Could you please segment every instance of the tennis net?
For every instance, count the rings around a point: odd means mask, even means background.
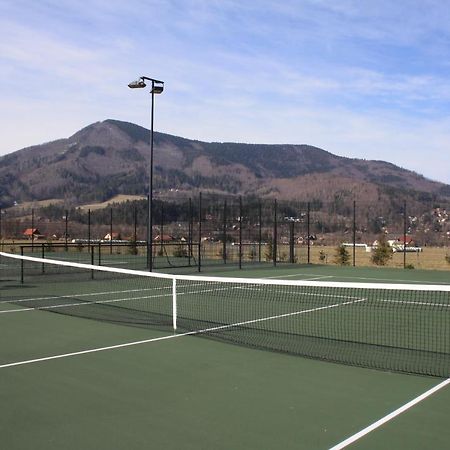
[[[278,280],[175,275],[122,269],[0,253],[0,260],[2,288],[0,302],[7,305],[8,311],[41,310],[116,323],[167,330],[208,337],[247,346],[340,363],[378,369],[444,377],[450,376],[450,285],[421,285]]]

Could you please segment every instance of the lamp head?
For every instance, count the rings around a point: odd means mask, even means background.
[[[164,83],[162,82],[153,82],[152,91],[150,91],[154,94],[160,94],[163,92],[164,88]]]
[[[128,87],[133,89],[138,88],[144,88],[146,87],[146,83],[141,79],[139,80],[133,81],[128,84]]]

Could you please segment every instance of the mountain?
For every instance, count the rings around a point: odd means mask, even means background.
[[[450,200],[450,186],[429,180],[418,174],[382,161],[371,161],[341,157],[310,145],[274,145],[227,143],[207,143],[155,132],[154,137],[154,188],[157,196],[174,189],[188,193],[199,189],[210,192],[305,200],[319,199],[326,201],[340,196],[373,202],[393,197],[421,201]],[[23,149],[0,158],[0,206],[8,206],[15,202],[50,199],[63,199],[72,205],[92,201],[104,201],[118,194],[143,194],[147,189],[149,158],[149,130],[136,125],[116,120],[106,120],[88,126],[68,138]]]

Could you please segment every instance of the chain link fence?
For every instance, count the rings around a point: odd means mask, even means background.
[[[0,211],[0,243],[2,250],[13,252],[35,252],[46,255],[51,252],[55,254],[85,255],[89,262],[95,253],[94,261],[114,264],[107,257],[120,256],[124,262],[139,268],[145,267],[145,257],[150,248],[156,268],[191,266],[201,269],[202,265],[227,265],[240,267],[251,264],[334,264],[360,266],[385,265],[391,267],[450,270],[450,205],[440,203],[394,200],[389,205],[384,202],[371,204],[338,198],[328,203],[313,199],[308,202],[301,202],[206,194],[198,194],[195,198],[155,199],[153,214],[153,244],[147,245],[148,202],[144,200],[119,203],[100,209],[65,208],[57,205],[29,208],[18,206]],[[376,257],[384,247],[385,255],[382,259]]]

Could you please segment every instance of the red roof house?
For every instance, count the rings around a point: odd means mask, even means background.
[[[34,237],[35,238],[41,237],[42,236],[40,232],[37,228],[26,228],[28,229],[24,230],[23,235],[24,236],[30,239]]]

